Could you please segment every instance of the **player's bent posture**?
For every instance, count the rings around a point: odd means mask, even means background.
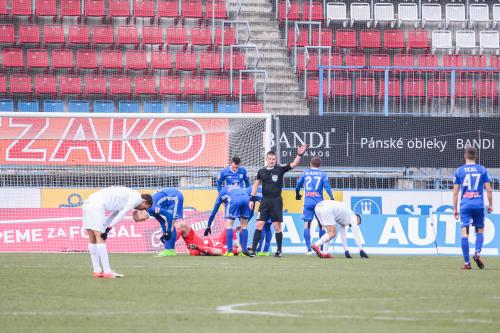
[[[476,163],[476,150],[470,146],[465,149],[464,157],[465,159],[465,164],[457,169],[455,173],[453,192],[453,197],[454,215],[456,219],[460,218],[461,224],[461,245],[465,264],[463,269],[471,269],[469,250],[469,229],[471,225],[475,227],[476,236],[474,260],[480,269],[484,269],[484,264],[481,259],[480,256],[484,238],[484,203],[483,188],[487,190],[488,206],[488,211],[490,214],[493,210],[493,206],[492,190],[489,177],[486,168]],[[460,212],[458,209],[458,195],[461,188]]]
[[[226,187],[233,186],[238,186],[242,188],[244,184],[248,188],[250,187],[250,183],[249,179],[247,175],[247,170],[243,167],[240,166],[241,161],[239,157],[235,156],[231,159],[231,163],[227,168],[222,169],[217,180],[217,189],[219,193],[222,190],[224,181]]]
[[[270,246],[273,233],[272,228],[272,222],[269,218],[265,224],[263,229],[265,233],[261,233],[261,237],[260,237],[258,245],[256,249],[256,256],[270,256]],[[256,195],[252,198],[254,198],[254,202],[260,202],[262,199],[262,188],[263,187],[259,186]],[[250,221],[254,214],[255,204],[251,212],[250,216],[248,220]],[[252,188],[246,188],[247,192],[250,197]]]
[[[152,194],[153,201],[153,205],[148,211],[149,215],[155,218],[160,224],[163,234],[160,238],[161,241],[164,245],[164,251],[159,252],[157,256],[164,257],[176,256],[175,246],[176,238],[176,229],[172,227],[176,220],[183,218],[183,202],[184,198],[182,192],[175,188],[166,188]]]
[[[145,210],[152,206],[152,197],[148,194],[141,194],[137,191],[124,187],[106,187],[90,195],[85,201],[83,205],[83,226],[87,231],[89,238],[89,242],[88,246],[93,265],[94,277],[114,278],[119,277],[123,277],[123,275],[112,271],[109,261],[106,245],[106,240],[110,231],[116,224],[122,220],[127,212],[134,209],[133,218],[136,222],[147,220],[149,216]],[[106,217],[106,211],[110,211],[112,214]]]
[[[249,197],[245,189],[235,186],[230,187],[224,187],[219,193],[217,197],[211,214],[208,221],[208,225],[203,236],[208,236],[211,232],[211,226],[221,204],[224,203],[225,207],[225,223],[226,241],[227,248],[232,249],[232,237],[234,220],[238,218],[240,222],[241,229],[240,234],[240,243],[243,249],[242,253],[248,255],[246,248],[248,240],[248,220],[250,217],[251,212],[249,208]],[[228,252],[227,255],[231,256],[232,252]]]
[[[356,245],[358,246],[360,255],[363,258],[368,258],[368,256],[362,248],[360,234],[358,225],[361,223],[361,219],[360,215],[354,214],[344,203],[331,200],[326,200],[317,204],[315,208],[315,213],[319,223],[326,229],[326,233],[311,247],[320,258],[331,258],[330,253],[321,253],[320,246],[328,242],[336,236],[336,224],[338,223],[341,229],[340,231],[344,244],[345,254],[347,258],[351,257],[346,247],[346,235],[345,228],[351,226]]]
[[[306,255],[311,254],[311,238],[310,229],[311,223],[314,217],[314,209],[317,204],[323,200],[323,190],[324,188],[331,200],[334,199],[330,185],[326,173],[319,169],[322,160],[318,157],[313,157],[310,162],[310,168],[305,170],[299,179],[296,186],[296,200],[301,200],[302,198],[300,190],[304,185],[304,197],[305,195],[302,218],[304,222],[304,227],[303,234],[306,245]],[[320,232],[320,237],[324,235],[324,231],[321,227]]]
[[[277,245],[277,250],[275,257],[282,257],[282,245],[283,235],[282,231],[283,211],[283,203],[281,195],[283,183],[284,174],[299,165],[301,158],[307,149],[307,145],[303,145],[297,149],[297,155],[292,163],[284,165],[277,165],[276,153],[271,151],[266,154],[266,160],[267,166],[259,170],[255,182],[252,187],[251,198],[249,205],[250,209],[254,208],[255,198],[259,185],[262,184],[262,198],[257,217],[256,228],[253,239],[252,250],[250,253],[251,256],[255,256],[255,252],[265,223],[269,218],[273,221],[275,232],[275,237]]]
[[[226,232],[224,229],[217,238],[205,237],[207,238],[200,238],[188,224],[181,222],[176,225],[178,230],[177,237],[182,236],[185,243],[191,256],[207,255],[208,256],[222,256],[229,252],[226,243]],[[233,241],[231,249],[233,255],[238,255],[241,249],[236,240],[236,232],[233,231],[231,237]]]

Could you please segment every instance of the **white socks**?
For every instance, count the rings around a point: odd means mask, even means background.
[[[88,243],[88,247],[89,251],[92,261],[93,269],[94,273],[100,273],[101,271],[99,256],[97,248],[97,244],[92,243]]]
[[[108,255],[105,243],[98,243],[96,245],[99,258],[100,259],[104,274],[105,273],[111,273],[112,271],[110,267]]]
[[[328,253],[329,251],[329,247],[330,241],[328,241],[323,244],[323,248],[322,252],[324,253]]]
[[[329,242],[330,238],[331,237],[327,234],[329,233],[325,233],[322,237],[315,242],[315,245],[319,246],[324,245],[324,244]]]

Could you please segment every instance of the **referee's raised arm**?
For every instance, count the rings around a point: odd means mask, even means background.
[[[297,149],[297,155],[294,160],[290,163],[290,167],[293,168],[294,168],[300,164],[301,157],[302,157],[307,149],[308,145],[306,144],[304,144]]]

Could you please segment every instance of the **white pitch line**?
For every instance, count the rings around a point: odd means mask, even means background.
[[[288,313],[278,312],[258,311],[244,310],[240,310],[236,308],[259,305],[285,304],[294,304],[313,303],[317,303],[331,301],[328,299],[314,299],[312,300],[304,300],[282,301],[258,302],[253,302],[233,304],[225,305],[217,307],[217,312],[224,314],[236,314],[255,315],[262,316],[285,317],[301,317],[302,315]]]

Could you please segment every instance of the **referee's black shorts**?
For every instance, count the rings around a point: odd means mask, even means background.
[[[263,197],[261,201],[257,217],[257,220],[266,221],[270,218],[272,222],[283,222],[283,204],[282,197],[281,196],[277,197]]]

